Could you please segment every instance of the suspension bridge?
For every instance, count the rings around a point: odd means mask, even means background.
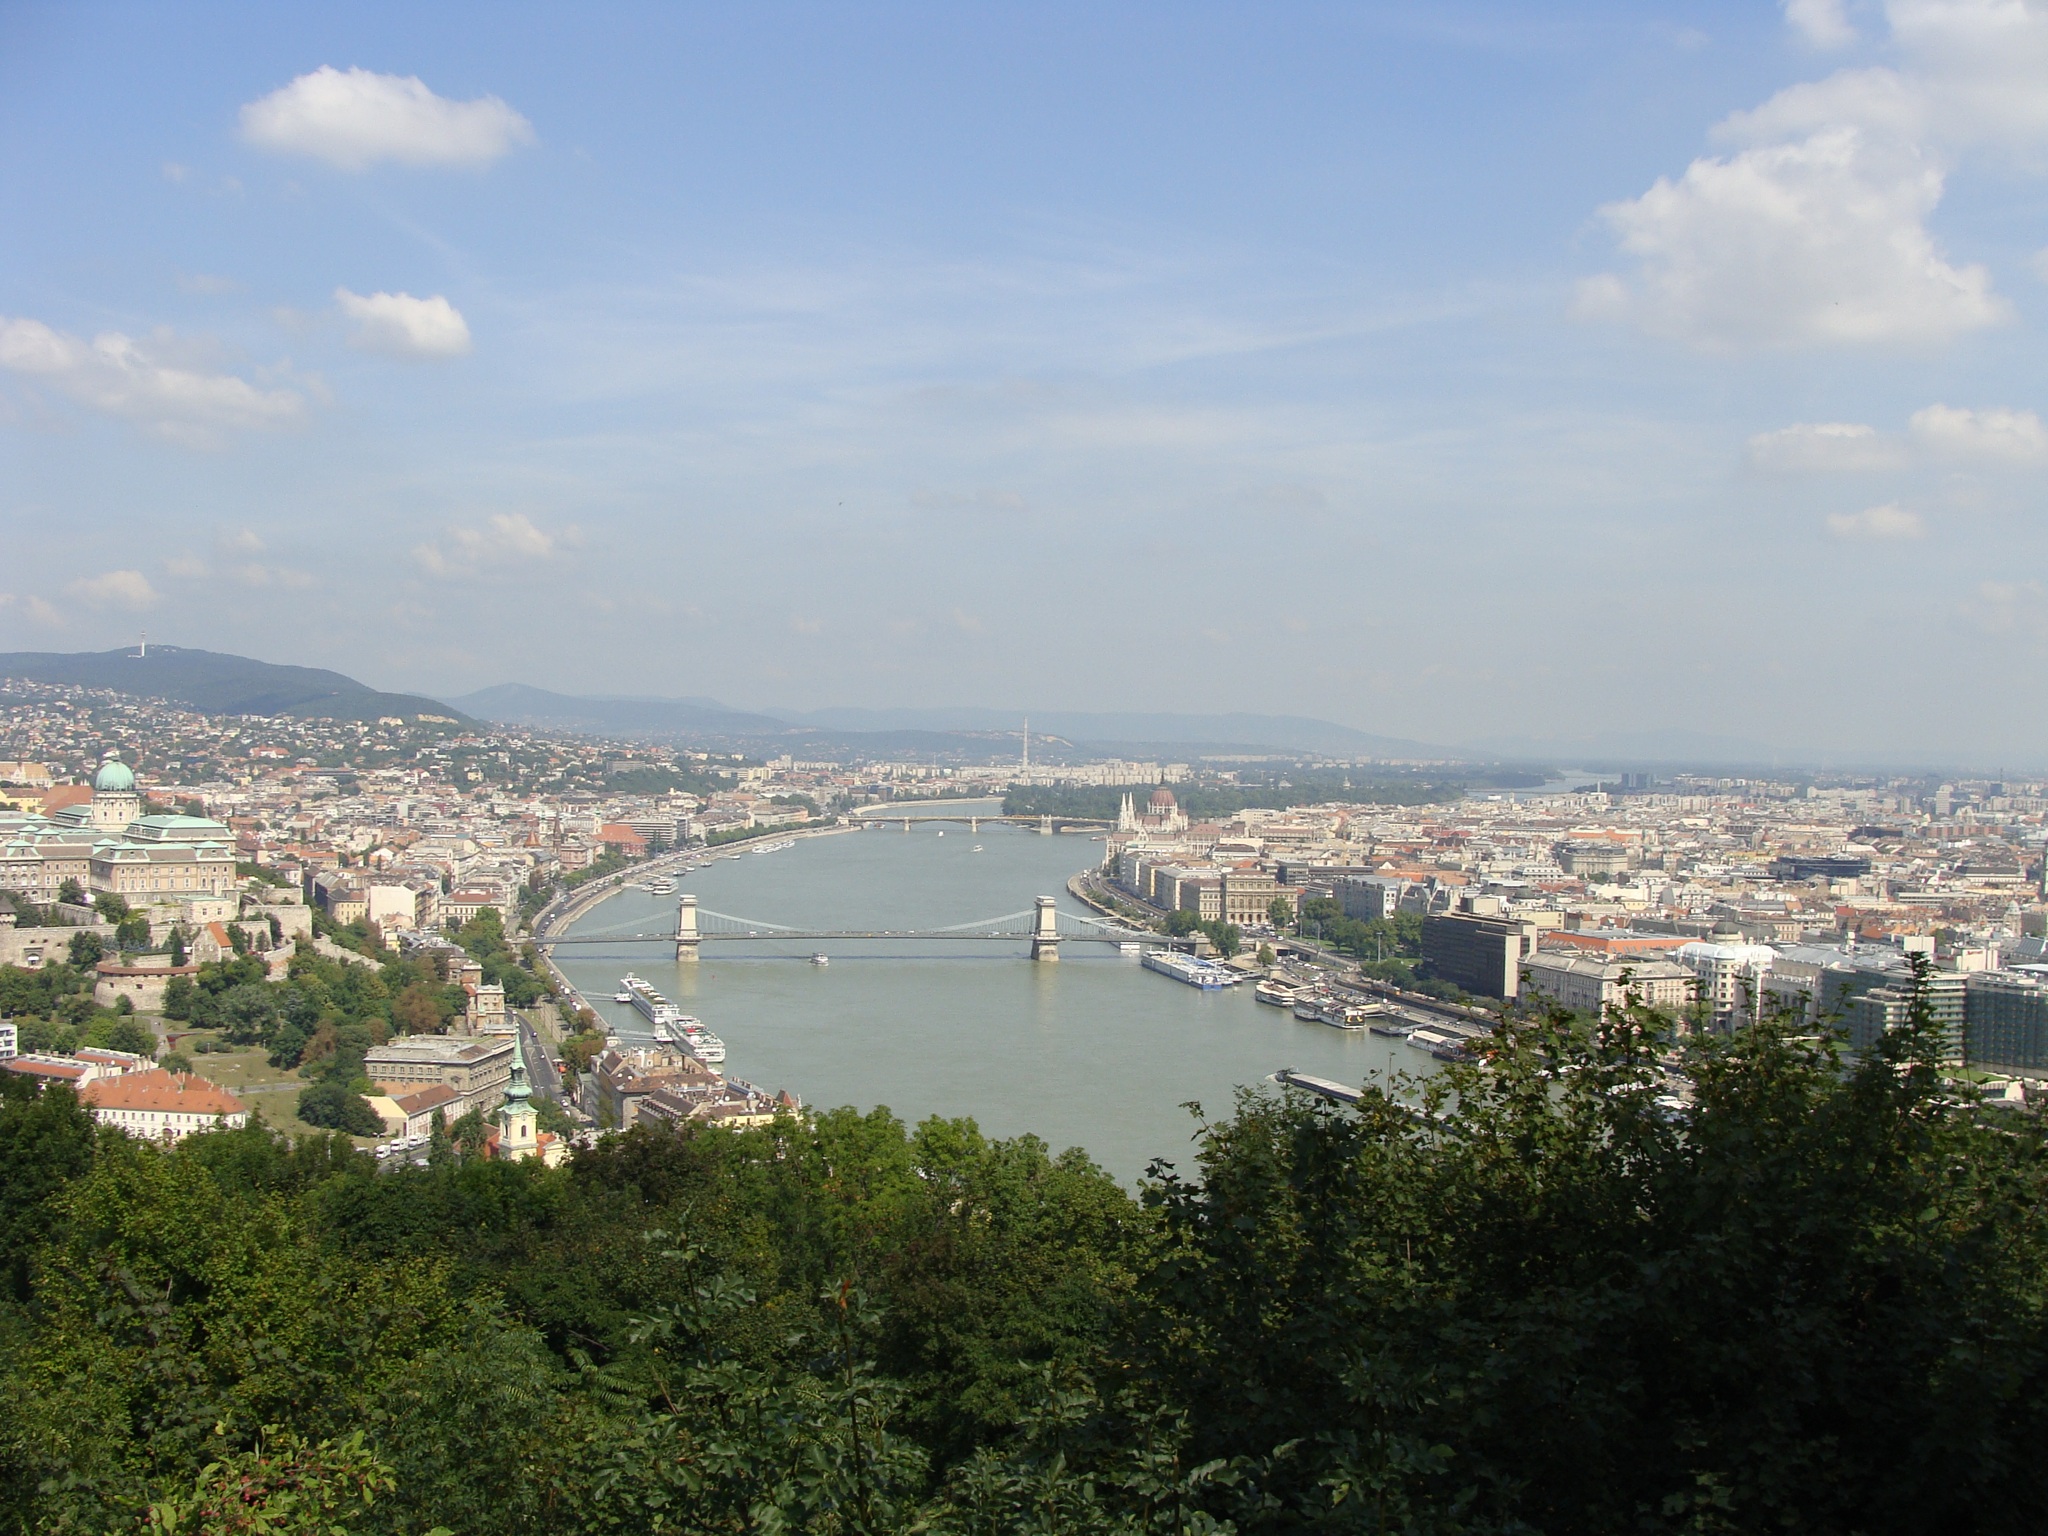
[[[837,941],[904,940],[977,943],[1014,942],[1028,944],[1032,960],[1057,962],[1061,944],[1132,944],[1184,948],[1189,942],[1131,928],[1111,920],[1059,912],[1053,896],[1037,896],[1031,909],[936,928],[878,929],[803,927],[702,909],[693,894],[680,897],[675,927],[665,932],[598,930],[534,938],[535,945],[550,950],[563,945],[674,944],[676,959],[686,963],[698,960],[704,944],[776,941]]]
[[[1074,830],[1114,829],[1118,824],[1114,819],[1079,816],[1027,813],[1012,814],[986,813],[911,812],[891,811],[883,806],[870,806],[853,812],[854,822],[864,828],[900,827],[903,832],[910,832],[915,826],[927,824],[958,824],[967,826],[971,832],[977,832],[983,823],[1001,823],[1035,830],[1044,835]]]

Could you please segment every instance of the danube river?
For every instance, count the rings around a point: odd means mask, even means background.
[[[1193,1169],[1191,1100],[1213,1117],[1229,1112],[1234,1090],[1287,1066],[1352,1084],[1430,1070],[1428,1055],[1397,1040],[1295,1020],[1290,1011],[1256,1003],[1250,985],[1206,993],[1146,970],[1109,944],[1065,944],[1059,965],[1031,963],[1022,945],[899,940],[705,943],[700,965],[677,965],[670,946],[569,944],[556,951],[562,970],[628,1042],[647,1038],[640,1015],[609,1000],[628,970],[645,978],[727,1042],[724,1070],[772,1092],[784,1088],[814,1107],[885,1105],[904,1119],[970,1116],[992,1137],[1034,1133],[1058,1149],[1077,1144],[1120,1179],[1134,1183],[1156,1157]],[[1042,836],[998,823],[916,826],[906,834],[900,824],[809,838],[774,853],[742,852],[683,877],[680,886],[712,911],[807,930],[937,929],[1030,909],[1037,895],[1056,895],[1063,912],[1088,912],[1065,893],[1066,878],[1101,861],[1103,843],[1082,835]],[[676,900],[629,889],[599,904],[567,930],[578,935],[673,931]],[[951,802],[928,813],[993,812],[993,803]],[[805,963],[814,948],[829,954],[828,967]]]

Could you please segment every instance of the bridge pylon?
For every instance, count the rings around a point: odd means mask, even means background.
[[[1046,836],[1053,835],[1054,829],[1052,815],[1045,814],[1040,817],[1039,834]]]
[[[1036,911],[1031,943],[1031,959],[1036,962],[1057,962],[1059,958],[1059,939],[1055,897],[1039,895],[1036,899]]]
[[[971,833],[978,833],[978,826],[979,818],[974,816],[970,816],[969,821]]]
[[[700,938],[698,926],[698,898],[693,894],[685,894],[680,897],[676,931],[676,960],[680,963],[697,963],[700,959]]]

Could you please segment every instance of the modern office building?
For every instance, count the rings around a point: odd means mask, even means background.
[[[1465,898],[1465,910],[1424,916],[1422,930],[1422,957],[1426,974],[1454,985],[1476,996],[1510,999],[1518,994],[1523,963],[1535,951],[1539,930],[1535,924],[1497,913],[1470,910],[1483,904],[1498,906],[1482,898]]]
[[[1964,977],[1967,1064],[2030,1074],[2048,1074],[2048,985],[2037,979],[2005,972],[1978,972]]]

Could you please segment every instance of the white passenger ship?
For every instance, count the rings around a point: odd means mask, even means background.
[[[653,1039],[661,1043],[681,1042],[692,1055],[710,1065],[717,1065],[725,1060],[727,1052],[723,1041],[705,1028],[700,1020],[683,1012],[642,979],[630,973],[621,980],[621,994],[650,1024]]]

